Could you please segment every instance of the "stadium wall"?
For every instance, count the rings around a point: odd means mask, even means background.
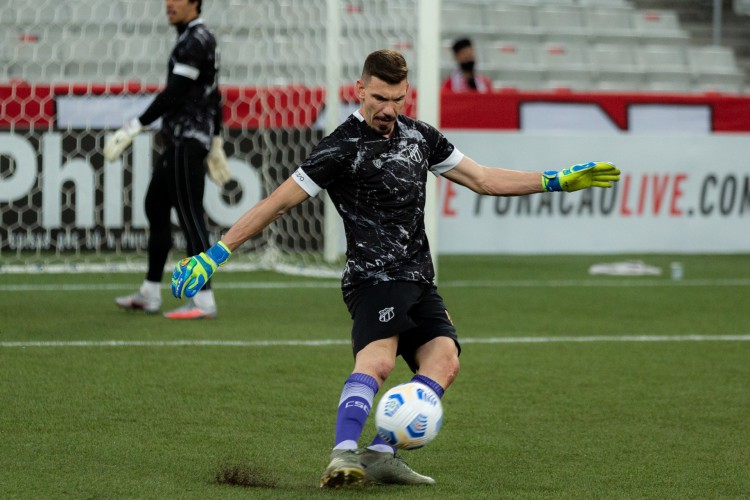
[[[441,101],[441,127],[459,148],[482,163],[509,168],[560,168],[583,161],[609,159],[623,168],[623,180],[614,190],[500,199],[481,198],[448,182],[440,182],[440,220],[438,248],[441,253],[495,253],[748,252],[750,239],[744,230],[750,211],[750,184],[745,157],[750,141],[750,98],[741,96],[538,92],[500,92],[488,95],[444,94]],[[99,152],[106,130],[120,126],[136,98],[145,106],[158,87],[135,84],[109,85],[30,85],[13,83],[0,85],[0,250],[80,248],[114,249],[143,248],[146,226],[142,203],[153,157],[160,145],[145,133],[134,143],[131,165],[105,164]],[[258,175],[264,161],[282,166],[272,174],[280,182],[305,155],[297,146],[300,141],[315,142],[323,135],[323,89],[302,87],[284,88],[224,87],[226,131],[235,150],[229,151],[237,188],[234,196],[207,183],[206,203],[210,226],[216,236],[272,187]],[[317,250],[322,240],[321,224],[303,214],[296,220],[305,221],[307,250]],[[350,88],[343,88],[341,94],[344,111],[357,107]],[[412,94],[406,114],[415,115],[415,100]],[[288,233],[274,235],[282,247]],[[299,251],[299,242],[290,242],[290,250]]]

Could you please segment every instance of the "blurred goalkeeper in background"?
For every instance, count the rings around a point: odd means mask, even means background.
[[[168,76],[166,85],[143,114],[115,132],[105,143],[104,154],[106,160],[115,161],[144,127],[162,117],[161,133],[166,148],[155,164],[145,200],[145,209],[150,228],[148,247],[148,269],[146,277],[139,290],[132,295],[116,298],[117,306],[126,309],[141,309],[148,313],[157,313],[161,306],[161,283],[165,264],[172,245],[170,214],[174,206],[187,243],[187,255],[194,255],[209,249],[210,243],[205,225],[203,201],[205,182],[205,160],[212,180],[222,187],[230,178],[221,135],[222,126],[221,99],[218,88],[219,60],[215,37],[207,28],[200,17],[202,0],[165,0],[166,12],[169,23],[175,27],[178,35],[168,63]],[[185,306],[164,314],[168,319],[199,319],[216,317],[217,309],[210,283],[206,283],[203,290],[197,294]]]
[[[393,369],[400,354],[415,374],[413,380],[430,387],[441,397],[458,374],[460,348],[455,329],[445,305],[434,284],[434,270],[424,224],[427,173],[441,175],[480,194],[496,196],[524,195],[549,191],[574,191],[591,187],[611,187],[621,174],[610,162],[587,163],[559,171],[527,172],[482,166],[455,148],[438,130],[425,123],[401,115],[409,86],[407,65],[401,53],[385,49],[368,55],[356,90],[361,107],[316,146],[312,153],[284,183],[240,218],[217,244],[207,251],[178,263],[173,273],[172,292],[176,297],[193,296],[235,249],[292,208],[326,189],[344,222],[347,244],[347,260],[342,279],[343,298],[353,319],[352,340],[355,367],[344,384],[337,410],[334,446],[329,464],[320,480],[321,487],[337,487],[364,482],[408,484],[434,484],[434,480],[411,469],[384,440],[376,436],[365,449],[358,445],[376,394]]]

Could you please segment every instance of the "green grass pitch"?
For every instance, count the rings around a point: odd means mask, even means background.
[[[78,498],[219,499],[244,498],[497,498],[520,499],[551,498],[750,498],[750,344],[750,256],[539,256],[441,257],[439,287],[463,342],[461,374],[444,398],[445,420],[439,437],[424,449],[402,453],[413,468],[438,480],[434,487],[374,486],[355,491],[321,491],[317,484],[332,447],[334,419],[341,387],[353,364],[349,341],[350,321],[336,281],[256,273],[220,272],[214,283],[220,314],[216,321],[180,322],[117,310],[112,297],[135,290],[141,275],[1,275],[0,300],[0,499]],[[588,276],[590,264],[636,258],[665,269],[663,277]],[[671,260],[684,262],[685,279],[673,282],[668,274]],[[411,375],[401,360],[386,386],[407,380]],[[163,290],[167,308],[180,304]],[[362,440],[371,438],[375,428],[370,420]]]

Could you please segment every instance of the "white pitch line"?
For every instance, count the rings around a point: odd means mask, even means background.
[[[0,347],[9,348],[44,347],[202,347],[210,346],[225,347],[264,347],[287,346],[305,346],[309,347],[339,345],[350,345],[350,340],[326,339],[319,340],[261,340],[255,341],[223,340],[190,340],[156,341],[143,340],[129,341],[116,340],[104,341],[14,341],[0,342]],[[459,339],[462,344],[525,344],[548,343],[590,343],[613,342],[723,342],[750,341],[750,334],[723,334],[711,335],[690,334],[686,335],[635,335],[613,336],[596,336],[528,337],[511,337],[465,338]]]
[[[138,286],[137,284],[39,284],[17,285],[0,285],[0,292],[43,292],[66,291],[108,291],[131,290]],[[304,288],[340,288],[340,282],[312,282],[259,282],[237,283],[226,283],[219,285],[213,285],[214,288],[225,289],[281,289]],[[163,286],[164,291],[169,287]]]
[[[465,288],[469,287],[486,288],[580,287],[666,287],[679,286],[698,287],[705,286],[722,287],[735,286],[739,287],[750,286],[750,279],[700,279],[675,281],[667,280],[654,280],[625,279],[621,280],[481,280],[474,281],[466,280],[443,281],[438,284],[442,288]],[[67,291],[108,291],[131,290],[136,285],[130,284],[108,284],[62,283],[60,284],[6,284],[0,285],[0,292],[44,292]],[[300,281],[254,282],[240,282],[218,283],[213,286],[217,289],[329,289],[340,288],[340,281]]]

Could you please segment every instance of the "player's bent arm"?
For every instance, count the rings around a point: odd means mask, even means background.
[[[541,180],[542,172],[519,171],[483,166],[466,155],[453,169],[441,174],[452,181],[464,186],[481,195],[506,196],[524,195],[543,192],[543,186]]]
[[[261,201],[239,218],[222,238],[222,241],[232,252],[246,241],[259,233],[266,227],[294,207],[308,199],[309,195],[290,177],[266,198]]]
[[[247,240],[261,231],[272,222],[280,217],[290,209],[307,199],[309,195],[290,178],[286,181],[269,196],[257,204],[235,222],[223,239],[205,251],[195,256],[186,258],[177,263],[172,274],[172,293],[176,298],[194,297],[211,278],[213,274],[220,266],[225,265],[234,250]]]

